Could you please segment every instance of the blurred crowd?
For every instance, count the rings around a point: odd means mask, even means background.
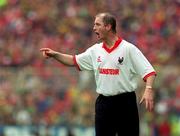
[[[154,89],[156,93],[155,98],[156,103],[154,113],[147,113],[144,108],[140,106],[141,123],[142,125],[141,136],[176,136],[180,135],[180,42],[180,0],[158,0],[154,1],[144,0],[54,0],[0,0],[0,124],[9,125],[68,125],[93,126],[94,122],[94,102],[97,95],[95,91],[95,85],[91,75],[92,74],[80,72],[76,69],[72,68],[68,68],[51,59],[45,60],[38,50],[43,47],[48,47],[61,52],[72,54],[77,54],[83,52],[87,48],[97,42],[96,37],[92,31],[94,18],[95,15],[100,12],[110,12],[117,16],[117,29],[120,36],[138,46],[153,65],[157,72],[157,76]],[[137,92],[137,96],[141,97],[144,85],[141,80]]]

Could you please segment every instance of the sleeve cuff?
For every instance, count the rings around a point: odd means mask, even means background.
[[[76,56],[74,54],[73,58],[74,64],[79,71],[81,71],[81,70],[76,60]]]
[[[155,75],[156,76],[157,75],[155,71],[151,72],[145,75],[143,79],[145,81],[146,83],[146,81],[149,76]]]

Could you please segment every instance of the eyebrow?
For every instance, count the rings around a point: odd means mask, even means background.
[[[100,23],[96,22],[95,21],[94,25],[100,25]]]

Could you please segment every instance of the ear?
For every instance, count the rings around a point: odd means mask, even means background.
[[[106,30],[110,31],[112,26],[109,24],[106,25]]]

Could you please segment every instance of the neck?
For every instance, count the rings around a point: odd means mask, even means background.
[[[104,41],[104,42],[107,46],[107,47],[111,48],[115,43],[118,39],[118,36],[116,34],[112,34],[108,36]]]

